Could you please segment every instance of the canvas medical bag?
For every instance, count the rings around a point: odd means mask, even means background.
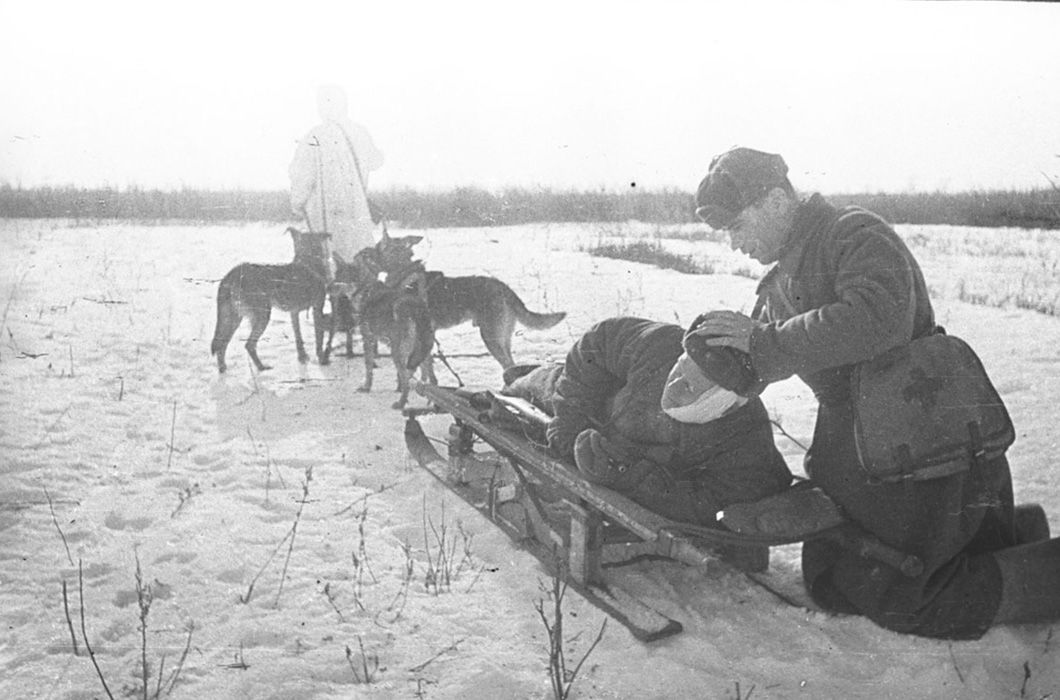
[[[1002,456],[1015,439],[1014,429],[1007,410],[974,351],[962,339],[940,332],[920,338],[857,365],[852,376],[855,442],[861,466],[870,479],[881,482],[920,481],[944,477],[967,470],[976,463]]]

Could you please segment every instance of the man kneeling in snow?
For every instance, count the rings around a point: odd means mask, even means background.
[[[601,321],[574,344],[563,365],[512,368],[505,373],[506,386],[501,393],[526,399],[553,416],[547,430],[549,449],[559,459],[573,460],[585,480],[613,488],[647,508],[674,520],[714,526],[716,513],[731,503],[757,500],[786,489],[793,477],[774,444],[769,416],[757,394],[762,386],[738,350],[710,348],[689,336],[691,343],[682,343],[686,335],[680,326],[625,316]]]

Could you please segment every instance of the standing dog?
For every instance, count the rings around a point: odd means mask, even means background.
[[[336,267],[335,282],[330,294],[331,304],[330,331],[327,342],[327,352],[330,354],[334,334],[338,331],[346,332],[346,357],[354,357],[352,342],[354,329],[359,325],[351,301],[351,295],[358,289],[372,280],[377,280],[382,269],[377,245],[360,250],[351,262],[347,262],[338,254],[333,254]]]
[[[365,353],[365,379],[360,391],[367,392],[371,391],[379,338],[384,339],[388,345],[397,374],[397,388],[401,395],[392,408],[402,409],[407,402],[412,374],[423,365],[421,373],[425,381],[438,384],[429,361],[434,343],[434,334],[426,303],[420,298],[403,290],[391,288],[377,279],[372,279],[358,287],[350,296],[352,307],[361,328]]]
[[[350,292],[372,280],[376,280],[383,274],[385,280],[393,276],[389,271],[405,269],[412,261],[411,247],[422,240],[421,236],[390,237],[384,223],[381,241],[359,251],[349,263],[338,254],[334,255],[336,267],[335,280],[337,284],[331,294],[331,302],[333,330],[328,342],[328,352],[335,331],[346,332],[346,357],[353,357],[352,333],[359,323],[350,302]]]
[[[357,253],[349,264],[336,254],[336,274],[332,292],[332,323],[326,344],[329,353],[335,332],[346,331],[347,356],[352,356],[350,333],[355,325],[360,326],[365,354],[365,379],[360,391],[371,391],[378,350],[378,341],[381,337],[388,344],[397,374],[397,390],[402,393],[393,407],[402,408],[407,401],[411,376],[430,356],[434,341],[433,327],[430,321],[426,303],[422,298],[401,288],[390,287],[378,278],[386,265],[394,267],[398,263],[388,257],[395,250],[385,235],[382,241]],[[426,381],[437,382],[429,362],[420,372]]]
[[[539,313],[528,310],[521,298],[506,284],[500,280],[489,276],[465,276],[449,277],[440,272],[426,270],[423,263],[412,259],[412,247],[423,238],[418,236],[388,238],[381,262],[389,286],[411,289],[425,298],[435,330],[450,328],[470,320],[479,329],[480,335],[487,349],[504,370],[516,364],[511,353],[511,340],[517,322],[531,329],[548,329],[566,318],[566,312]]]
[[[328,356],[323,346],[324,320],[323,308],[328,288],[330,251],[327,233],[304,233],[292,228],[287,228],[293,239],[295,252],[293,262],[281,265],[242,263],[227,273],[219,284],[217,295],[217,323],[211,345],[211,354],[216,356],[218,369],[222,373],[226,371],[225,353],[228,344],[244,318],[250,318],[251,328],[245,347],[251,359],[259,371],[270,369],[259,360],[256,350],[257,342],[269,324],[272,306],[290,313],[299,361],[308,362],[297,313],[312,308],[317,357],[321,364],[328,364]]]
[[[438,271],[425,271],[423,280],[430,317],[435,329],[450,328],[467,321],[478,327],[481,338],[490,353],[504,370],[516,364],[511,353],[511,340],[517,322],[526,327],[539,330],[553,327],[566,317],[566,312],[540,313],[529,310],[519,296],[506,284],[500,280],[489,276],[467,276],[449,277]]]

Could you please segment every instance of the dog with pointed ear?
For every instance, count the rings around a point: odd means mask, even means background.
[[[395,237],[390,236],[384,226],[384,234],[380,241],[375,245],[383,271],[389,277],[396,273],[399,273],[415,262],[414,258],[413,247],[423,240],[423,236],[412,235]]]
[[[335,280],[331,287],[332,312],[327,346],[330,350],[332,337],[338,332],[346,332],[346,357],[353,357],[352,339],[351,332],[360,324],[356,312],[348,301],[362,287],[383,277],[388,286],[396,286],[394,280],[408,276],[410,270],[422,268],[422,264],[413,260],[413,247],[424,239],[415,235],[395,237],[390,236],[384,222],[382,238],[378,242],[359,251],[351,261],[347,261],[337,254],[333,255],[336,267]],[[425,300],[425,292],[417,295]]]
[[[321,232],[304,232],[289,226],[286,233],[292,237],[295,253],[291,263],[280,265],[242,263],[231,269],[220,282],[217,293],[217,320],[210,352],[216,356],[218,371],[223,374],[227,369],[225,355],[227,346],[244,319],[250,320],[251,330],[244,347],[258,371],[270,369],[258,356],[256,349],[258,341],[269,324],[272,309],[276,308],[290,313],[299,362],[308,362],[300,327],[299,313],[306,309],[312,309],[316,352],[320,364],[327,364],[329,355],[323,344],[325,323],[323,309],[328,288],[331,283],[329,234]]]

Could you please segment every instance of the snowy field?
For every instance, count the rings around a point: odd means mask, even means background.
[[[404,449],[401,415],[392,409],[393,368],[383,362],[372,394],[356,392],[363,377],[362,359],[298,365],[289,320],[277,311],[258,348],[271,372],[254,373],[241,346],[245,327],[228,348],[229,373],[219,378],[210,350],[217,281],[237,262],[287,262],[292,248],[282,225],[191,226],[0,220],[0,637],[0,698],[106,698],[81,634],[82,621],[102,677],[113,697],[144,697],[144,661],[148,667],[147,698],[548,698],[547,637],[534,605],[547,597],[549,582],[536,562],[413,464]],[[723,567],[698,569],[670,563],[644,562],[614,571],[620,583],[684,624],[683,634],[654,644],[640,643],[613,620],[574,683],[571,698],[1060,698],[1060,640],[1054,627],[997,628],[978,641],[949,643],[892,634],[866,620],[792,608]],[[1028,295],[1056,300],[1057,233],[900,226],[923,263],[940,323],[975,346],[1011,412],[1019,438],[1009,453],[1018,501],[1040,501],[1060,531],[1060,476],[1056,398],[1060,393],[1060,319],[1015,306]],[[535,311],[568,311],[567,320],[548,331],[519,331],[512,346],[518,362],[561,359],[572,341],[598,319],[627,314],[686,324],[701,310],[751,307],[758,268],[718,243],[665,242],[713,264],[715,275],[689,275],[587,255],[586,248],[602,241],[657,237],[659,228],[630,224],[415,231],[426,238],[416,249],[429,268],[452,274],[491,274],[509,283]],[[815,417],[811,394],[796,379],[769,387],[763,399],[793,441],[778,433],[777,442],[796,472]],[[442,349],[465,384],[497,388],[501,372],[469,325],[438,333]],[[571,592],[565,602],[568,659],[580,659],[606,618]],[[786,576],[798,576],[798,546],[774,549],[772,567]],[[443,527],[451,578],[431,583],[429,562],[437,562]],[[422,421],[434,437],[445,435],[444,416]],[[456,384],[453,374],[438,365],[441,383]]]

